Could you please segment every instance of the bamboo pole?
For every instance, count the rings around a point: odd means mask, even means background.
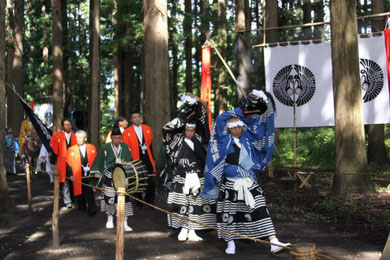
[[[28,162],[25,166],[26,172],[27,191],[28,203],[29,210],[32,211],[31,196],[31,186],[30,169],[30,165]]]
[[[296,90],[295,83],[296,83],[294,78],[292,78],[293,90],[293,142],[294,160],[294,167],[298,166],[297,165],[297,154],[296,150],[297,138],[296,119]]]
[[[117,211],[117,225],[116,242],[116,246],[115,259],[118,260],[123,260],[124,254],[124,218],[125,220],[124,214],[125,200],[125,196],[126,188],[122,187],[119,187],[118,190]]]
[[[59,174],[57,169],[54,173],[54,194],[53,205],[52,224],[52,248],[58,248],[60,244],[59,243],[59,226],[58,228],[59,220]]]

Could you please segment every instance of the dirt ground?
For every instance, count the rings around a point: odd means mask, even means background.
[[[79,212],[76,207],[70,210],[65,208],[60,200],[60,217],[59,224],[61,249],[51,249],[52,238],[51,223],[53,188],[47,175],[41,174],[35,175],[32,181],[32,202],[33,212],[28,211],[25,175],[21,173],[15,176],[7,176],[10,190],[16,204],[16,210],[0,215],[0,259],[60,259],[113,259],[115,255],[115,230],[106,230],[105,225],[106,218],[103,212],[91,217]],[[168,228],[165,214],[145,206],[142,210],[135,209],[135,215],[129,219],[129,225],[135,230],[125,234],[125,244],[124,255],[125,259],[291,259],[288,252],[275,255],[269,254],[269,246],[261,244],[243,241],[237,242],[236,255],[231,256],[224,254],[225,242],[218,239],[215,231],[203,231],[198,233],[205,240],[201,242],[177,242],[177,232]],[[360,232],[348,232],[323,224],[309,224],[301,222],[275,220],[275,226],[279,239],[284,242],[298,243],[305,242],[315,243],[319,251],[336,259],[379,259],[386,240],[371,242],[361,238]],[[165,208],[166,193],[159,191],[155,204]],[[267,184],[263,187],[267,193]],[[96,199],[100,197],[97,192]]]

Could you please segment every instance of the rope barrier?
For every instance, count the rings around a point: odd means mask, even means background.
[[[181,219],[187,221],[200,225],[204,227],[226,233],[259,243],[264,244],[277,246],[287,250],[292,250],[292,247],[288,246],[286,247],[276,244],[260,239],[251,237],[234,232],[216,227],[196,221],[180,215],[176,213],[170,212],[166,210],[154,205],[144,201],[126,192],[125,195],[137,201],[155,209],[159,211],[167,214]],[[104,192],[104,191],[113,192],[112,190],[109,190],[84,183],[74,180],[75,182],[92,188]],[[325,259],[333,260],[331,259],[334,259],[324,254],[317,252],[316,255]],[[308,254],[306,253],[302,253],[294,252],[295,255],[300,256],[305,256]],[[117,194],[121,194],[120,192],[114,191]],[[71,178],[67,177],[65,178],[71,180],[69,179]]]

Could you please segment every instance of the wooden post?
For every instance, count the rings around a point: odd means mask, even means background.
[[[300,243],[296,244],[293,244],[290,253],[292,255],[292,259],[297,260],[316,260],[317,258],[318,251],[316,249],[316,245],[313,243]]]
[[[126,188],[122,187],[119,187],[118,190],[117,210],[116,215],[117,213],[117,224],[116,243],[116,247],[115,260],[123,260],[124,252],[124,221],[125,217],[124,216],[125,198],[125,194]]]
[[[268,165],[268,174],[270,178],[273,178],[274,177],[273,170],[273,165],[271,161]]]
[[[32,211],[31,196],[31,185],[30,170],[30,166],[28,162],[27,164],[25,164],[26,175],[27,189],[28,205],[30,211]]]
[[[58,225],[59,221],[59,173],[57,169],[54,173],[54,194],[53,205],[52,224],[52,248],[57,248],[60,246],[59,241],[59,229]]]
[[[380,259],[381,260],[383,260],[390,259],[390,233],[389,233],[387,241],[385,245],[385,248],[383,250],[382,255]]]

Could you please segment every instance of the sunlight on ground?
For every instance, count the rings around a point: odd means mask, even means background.
[[[47,233],[43,231],[38,231],[34,233],[24,242],[33,242],[45,236]]]

